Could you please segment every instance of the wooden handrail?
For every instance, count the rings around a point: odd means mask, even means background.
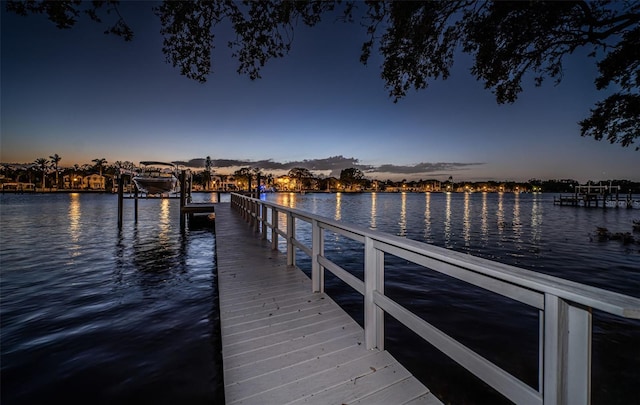
[[[328,270],[364,296],[365,308],[365,343],[367,347],[384,349],[384,312],[389,314],[515,403],[540,404],[590,403],[591,368],[592,308],[625,318],[640,319],[640,299],[595,287],[461,253],[323,217],[314,214],[237,194],[231,194],[232,207],[240,210],[247,221],[260,221],[263,226],[254,225],[266,238],[267,229],[271,229],[272,247],[277,249],[277,234],[286,238],[288,265],[296,266],[295,247],[311,257],[313,292],[324,292],[324,271]],[[540,310],[540,381],[537,392],[515,377],[436,328],[384,294],[384,253],[390,254],[531,306]],[[324,255],[324,231],[329,231],[364,244],[364,281],[354,277]],[[306,245],[296,238],[296,219],[311,224],[311,246]],[[284,213],[286,218],[285,231],[279,228],[278,213]]]

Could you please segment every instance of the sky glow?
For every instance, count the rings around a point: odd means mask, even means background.
[[[575,179],[579,181],[617,179],[640,181],[640,152],[579,135],[578,121],[586,117],[594,102],[604,97],[594,90],[595,64],[580,55],[566,61],[564,79],[557,87],[546,81],[540,89],[529,85],[513,105],[497,105],[494,96],[468,73],[469,57],[461,54],[448,81],[433,81],[426,90],[411,93],[394,105],[380,78],[380,57],[373,55],[367,67],[359,63],[360,48],[366,37],[362,26],[335,22],[330,18],[315,28],[297,27],[291,53],[283,59],[269,61],[262,71],[262,79],[254,81],[235,72],[237,63],[225,45],[231,34],[227,30],[216,34],[212,74],[204,85],[186,78],[164,60],[158,19],[151,12],[152,2],[125,2],[121,11],[135,31],[133,43],[102,33],[102,26],[82,20],[72,30],[59,30],[43,16],[19,17],[2,10],[2,86],[0,163],[26,163],[58,153],[63,167],[87,163],[96,158],[118,161],[199,161],[209,155],[215,161],[230,160],[245,166],[276,166],[285,171],[292,162],[307,163],[334,175],[349,164],[367,169],[366,177],[382,179],[435,179],[482,180]],[[241,166],[216,167],[218,173],[229,173]]]

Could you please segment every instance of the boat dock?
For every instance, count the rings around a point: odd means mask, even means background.
[[[594,208],[600,207],[605,208],[634,208],[634,203],[631,194],[625,197],[620,195],[620,186],[587,185],[585,186],[576,186],[573,194],[559,196],[554,198],[554,205]]]
[[[215,224],[225,400],[226,404],[349,404],[354,403],[387,404],[441,404],[439,400],[386,351],[366,348],[364,330],[325,293],[312,291],[312,281],[295,266],[287,265],[287,255],[272,249],[271,243],[254,232],[238,213],[232,211],[229,203],[217,204]]]

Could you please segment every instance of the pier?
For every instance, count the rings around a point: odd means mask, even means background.
[[[345,404],[351,403],[426,404],[442,403],[386,351],[377,349],[369,350],[365,344],[364,330],[325,293],[313,293],[310,279],[300,270],[287,264],[286,255],[271,249],[271,245],[252,232],[239,214],[231,211],[228,204],[219,204],[215,225],[225,394],[226,404],[282,404],[286,403]]]
[[[225,394],[227,404],[306,403],[439,403],[437,397],[412,376],[384,350],[384,315],[391,316],[507,398],[517,404],[585,404],[591,402],[592,311],[596,310],[623,318],[640,319],[640,299],[448,250],[233,193],[230,206],[226,203],[216,206],[216,243]],[[535,308],[539,311],[539,343],[539,377],[537,386],[532,387],[403,307],[384,293],[384,254],[392,255]],[[340,235],[362,243],[364,254],[364,280],[356,277],[325,256],[325,235]],[[324,292],[324,271],[329,271],[364,296],[364,329],[353,321]],[[311,279],[296,267],[296,252],[301,252],[311,257]],[[311,241],[302,242],[296,235],[296,227],[302,222],[310,225]],[[286,253],[278,251],[279,239],[285,241]]]
[[[573,194],[554,197],[554,205],[593,208],[633,208],[633,202],[631,194],[624,198],[620,199],[620,186],[602,185],[586,185],[584,186],[576,186]]]

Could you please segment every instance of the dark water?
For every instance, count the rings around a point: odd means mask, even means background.
[[[603,227],[612,232],[633,232],[632,219],[640,219],[640,209],[593,209],[554,206],[552,194],[391,194],[372,194],[273,194],[262,197],[283,205],[458,251],[634,296],[640,298],[640,244],[624,244],[619,241],[601,241],[596,234],[596,227]],[[385,293],[403,305],[536,389],[538,389],[539,312],[524,305],[394,257],[385,257]],[[640,322],[623,319],[594,311],[592,384],[593,404],[640,404]],[[446,403],[465,404],[492,404],[509,402],[388,316],[386,322],[386,347]],[[325,249],[329,258],[362,279],[364,258],[362,244],[329,233],[325,240]],[[327,272],[326,291],[362,324],[362,297]],[[298,264],[310,273],[310,261],[298,250]],[[299,220],[297,237],[308,238],[309,227]]]
[[[215,264],[215,237],[210,228],[179,230],[178,200],[140,200],[138,223],[133,222],[133,200],[126,200],[123,231],[116,229],[117,201],[115,195],[71,194],[49,195],[0,195],[0,244],[1,392],[3,404],[121,404],[213,404],[222,402]],[[617,232],[631,231],[631,219],[640,219],[640,210],[592,210],[552,205],[552,196],[499,194],[275,194],[264,197],[279,203],[410,238],[640,297],[640,246],[595,239],[596,225]],[[537,387],[538,343],[538,314],[527,307],[386,256],[386,293],[531,385]],[[594,317],[593,404],[640,404],[640,323],[596,313]],[[386,346],[446,403],[492,404],[504,401],[432,348],[389,319]],[[362,246],[330,234],[325,244],[329,257],[362,278]],[[362,298],[328,275],[327,292],[362,322]],[[308,270],[309,261],[299,252],[299,265]],[[205,201],[213,197],[207,194],[194,194],[196,200]],[[304,240],[307,227],[299,225],[298,236]]]
[[[0,285],[2,404],[114,404],[118,403],[161,404],[210,404],[223,402],[214,248],[215,241],[212,229],[189,229],[182,235],[179,228],[178,200],[140,200],[138,223],[133,222],[133,200],[125,201],[124,227],[120,233],[117,228],[117,197],[113,195],[78,194],[36,195],[7,195],[0,195],[1,223],[1,281]]]

